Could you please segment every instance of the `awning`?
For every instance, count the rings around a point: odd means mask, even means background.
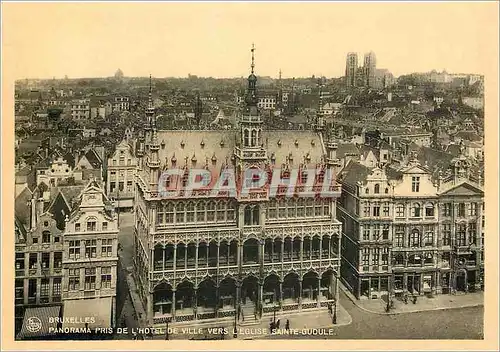
[[[24,316],[23,323],[21,330],[17,336],[18,339],[22,339],[38,337],[42,337],[55,332],[55,328],[57,328],[57,324],[59,317],[61,306],[43,306],[45,307],[26,308]]]
[[[63,328],[85,328],[88,322],[88,328],[92,329],[97,328],[107,328],[112,327],[111,323],[112,311],[112,297],[105,297],[103,298],[84,299],[76,300],[69,300],[64,302],[63,315],[64,322],[63,323]]]

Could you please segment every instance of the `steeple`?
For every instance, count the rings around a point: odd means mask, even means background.
[[[150,152],[148,156],[147,166],[149,167],[150,179],[150,187],[151,191],[156,191],[158,186],[159,172],[160,162],[159,157],[159,153],[160,145],[158,139],[157,128],[156,123],[155,110],[152,99],[152,90],[151,75],[150,77],[150,81],[149,98],[148,107],[146,112],[148,119],[150,127],[152,131],[151,139],[149,141],[149,150]]]
[[[252,53],[251,66],[251,73],[248,78],[248,87],[246,99],[246,104],[240,121],[241,133],[240,141],[243,148],[260,148],[262,144],[262,134],[263,122],[258,110],[256,91],[256,84],[257,78],[254,72],[255,66],[255,59],[254,54],[255,48],[252,43],[251,55]]]
[[[323,84],[323,79],[321,76],[318,80],[318,91],[319,96],[318,103],[317,118],[316,127],[318,131],[319,131],[323,130],[324,126],[323,104],[323,96],[322,92]]]
[[[150,75],[149,87],[148,102],[148,107],[146,111],[146,114],[148,122],[148,123],[152,129],[155,124],[156,124],[154,116],[154,106],[152,96],[152,76]]]
[[[248,84],[246,102],[247,108],[255,106],[256,108],[257,104],[256,86],[257,78],[255,74],[254,75],[255,62],[254,51],[255,53],[255,48],[254,44],[252,44],[251,53],[251,73],[248,77]]]

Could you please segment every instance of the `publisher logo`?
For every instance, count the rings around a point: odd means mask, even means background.
[[[41,330],[42,326],[42,322],[41,321],[38,317],[31,317],[27,319],[27,328],[30,332],[35,333]]]

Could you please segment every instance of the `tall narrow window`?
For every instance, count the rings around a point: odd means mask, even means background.
[[[375,184],[374,189],[374,193],[376,194],[380,193],[380,186],[379,184]]]
[[[419,192],[420,186],[420,177],[413,176],[412,179],[412,192]]]

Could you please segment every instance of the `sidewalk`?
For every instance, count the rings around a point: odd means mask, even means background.
[[[340,326],[349,325],[352,321],[351,316],[340,304],[337,308],[337,324],[332,324],[332,316],[326,308],[316,310],[287,313],[276,312],[276,320],[280,320],[280,331],[283,335],[287,318],[290,323],[290,328],[292,333],[306,337],[308,335],[332,334],[335,327]],[[228,320],[220,322],[212,322],[211,324],[200,321],[189,324],[190,331],[197,330],[196,334],[187,332],[187,324],[176,328],[177,333],[169,335],[170,340],[202,339],[205,337],[220,337],[220,335],[209,334],[208,328],[226,328],[227,334],[224,334],[224,339],[229,340],[234,339],[233,335],[234,323]],[[270,335],[270,322],[273,316],[264,316],[260,322],[255,324],[249,325],[238,326],[238,335],[237,339],[259,339]]]
[[[418,296],[416,304],[413,304],[410,296],[407,305],[399,299],[394,299],[394,307],[388,314],[386,311],[387,301],[384,299],[368,299],[358,300],[345,286],[341,284],[340,287],[353,303],[361,309],[374,314],[385,314],[389,315],[410,313],[433,310],[443,310],[456,308],[460,308],[480,306],[484,305],[484,292],[466,293],[468,294],[463,293],[455,295],[445,294],[435,295],[434,297],[430,298],[426,296]]]

